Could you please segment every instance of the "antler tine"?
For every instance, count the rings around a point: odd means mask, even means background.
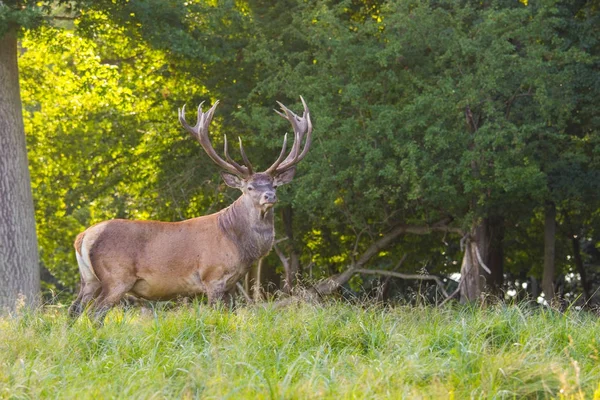
[[[310,113],[306,103],[302,96],[300,96],[301,101],[303,105],[304,110],[303,111],[303,118],[306,122],[306,138],[304,147],[300,155],[296,159],[294,163],[301,161],[305,157],[309,150],[312,142],[312,123],[310,117]]]
[[[252,166],[244,150],[241,137],[238,137],[239,141],[240,152],[245,165],[247,166],[250,175],[251,173],[252,175]]]
[[[179,120],[182,125],[190,134],[197,139],[207,154],[218,166],[231,173],[241,177],[246,177],[251,174],[250,169],[233,162],[227,162],[218,155],[212,146],[208,133],[208,129],[216,108],[219,103],[218,99],[211,108],[207,112],[203,112],[202,109],[203,101],[198,108],[198,118],[195,126],[190,126],[185,119],[185,105],[180,109],[178,111]],[[227,158],[231,161],[227,154]]]
[[[283,145],[279,156],[273,165],[266,170],[265,173],[267,174],[271,174],[276,171],[278,166],[280,165],[284,158],[286,154],[287,146],[287,132],[284,136],[284,138]]]
[[[231,158],[228,152],[228,144],[227,137],[228,136],[224,135],[224,153],[227,161],[231,164],[237,169],[242,170],[246,167],[239,164],[234,160]]]
[[[277,114],[290,122],[292,126],[294,133],[294,140],[291,151],[283,162],[284,165],[292,159],[296,157],[303,137],[304,131],[299,125],[299,117],[285,106],[281,102],[277,101],[278,105],[279,105],[283,112],[283,113],[276,110]]]
[[[284,161],[277,167],[276,172],[280,173],[291,168],[304,158],[309,151],[312,140],[312,123],[310,119],[310,113],[306,103],[301,95],[300,98],[304,108],[302,117],[299,117],[281,103],[277,102],[280,106],[283,112],[275,111],[281,116],[291,122],[294,132],[294,143],[290,152]],[[306,139],[304,147],[300,153],[299,152],[301,143],[306,133]]]
[[[178,110],[178,117],[180,122],[185,129],[195,138],[197,138],[197,135],[194,129],[198,126],[192,127],[190,126],[185,119],[185,109],[186,105],[184,104],[182,108]],[[201,107],[204,102],[202,102],[201,104],[200,102],[200,107]]]

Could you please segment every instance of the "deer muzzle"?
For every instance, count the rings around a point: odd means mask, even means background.
[[[261,205],[266,206],[273,206],[277,201],[277,197],[276,193],[272,191],[268,191],[268,192],[263,193],[261,200]]]

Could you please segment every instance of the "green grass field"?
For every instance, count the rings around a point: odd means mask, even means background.
[[[110,311],[104,328],[95,329],[86,317],[71,325],[64,309],[53,308],[0,319],[0,399],[75,398],[200,398],[283,399],[306,398],[431,398],[435,399],[504,398],[573,398],[600,399],[600,320],[594,314],[572,311],[564,313],[521,306],[463,307],[400,307],[388,308],[332,302],[326,305],[302,305],[285,308],[243,307],[231,312],[196,304],[142,314],[139,309]]]

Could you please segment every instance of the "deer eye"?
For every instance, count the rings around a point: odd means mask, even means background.
[[[247,187],[248,191],[250,191],[254,190],[254,187],[253,186],[249,186]]]

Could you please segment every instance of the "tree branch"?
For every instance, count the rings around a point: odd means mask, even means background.
[[[462,279],[458,284],[458,286],[456,290],[451,294],[441,303],[440,303],[439,307],[443,306],[446,303],[458,295],[460,292],[462,284]]]
[[[273,245],[273,248],[278,256],[283,265],[285,270],[287,270],[289,267],[289,260],[281,250],[278,245],[278,242],[280,241],[276,241]]]
[[[72,21],[77,19],[81,17],[80,13],[76,15],[72,16],[61,15],[57,15],[47,16],[46,18],[54,20],[61,20]]]
[[[436,276],[432,275],[410,274],[406,274],[392,271],[384,270],[359,269],[354,271],[355,273],[366,274],[379,275],[395,277],[407,280],[431,280],[435,281],[440,290],[446,299],[449,296],[445,289],[442,281]]]
[[[317,283],[313,288],[316,293],[322,296],[330,294],[350,280],[350,278],[368,262],[372,258],[399,236],[406,233],[423,235],[433,232],[449,232],[464,235],[463,231],[458,228],[446,226],[452,219],[448,217],[428,226],[397,225],[389,232],[373,243],[361,256],[358,260],[350,265],[346,270],[339,274],[325,279]]]

